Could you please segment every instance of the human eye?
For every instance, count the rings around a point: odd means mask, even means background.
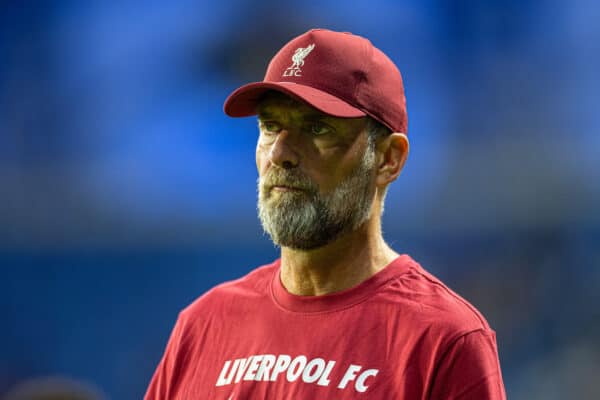
[[[267,134],[273,134],[277,133],[281,130],[281,126],[277,123],[272,121],[260,121],[260,125],[261,131],[262,131]]]
[[[320,136],[333,132],[334,130],[332,127],[324,123],[319,121],[316,121],[311,124],[310,128],[310,132],[314,135],[316,136]]]

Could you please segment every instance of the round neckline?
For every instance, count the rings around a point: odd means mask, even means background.
[[[347,308],[362,302],[367,299],[383,285],[392,279],[405,272],[412,261],[409,255],[403,254],[397,257],[393,260],[388,265],[366,280],[351,288],[329,294],[318,296],[302,296],[289,293],[285,288],[281,282],[280,276],[281,268],[281,258],[274,262],[275,269],[271,281],[271,295],[275,303],[280,307],[288,311],[302,313],[319,313],[336,311]]]

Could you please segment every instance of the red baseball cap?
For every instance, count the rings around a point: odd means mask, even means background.
[[[322,29],[313,29],[291,40],[276,54],[270,62],[263,81],[251,83],[242,86],[229,95],[224,104],[224,112],[231,117],[243,117],[257,114],[256,106],[262,95],[269,90],[275,90],[301,100],[328,115],[349,118],[370,116],[395,132],[407,133],[407,117],[404,90],[401,74],[393,62],[367,39],[347,32],[338,32]]]

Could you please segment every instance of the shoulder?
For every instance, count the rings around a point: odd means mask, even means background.
[[[212,314],[221,312],[224,308],[228,308],[233,304],[243,302],[247,300],[256,299],[268,296],[270,284],[272,277],[279,265],[279,260],[275,262],[261,266],[253,270],[246,275],[238,279],[222,283],[212,288],[203,294],[180,312],[179,319],[183,321],[195,320],[199,318],[204,319]]]
[[[438,333],[453,336],[457,338],[469,332],[480,330],[491,330],[486,320],[476,307],[452,290],[439,279],[427,271],[418,263],[408,257],[403,273],[398,275],[388,286],[386,292],[399,306],[398,311],[404,314],[403,317],[408,317],[416,323],[424,324],[428,329],[439,330]]]

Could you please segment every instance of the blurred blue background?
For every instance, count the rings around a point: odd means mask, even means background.
[[[277,251],[261,231],[256,215],[255,119],[228,119],[222,112],[223,99],[240,84],[261,79],[269,59],[289,39],[315,26],[348,31],[367,37],[395,61],[404,75],[408,103],[411,155],[401,178],[390,188],[384,218],[385,237],[397,251],[407,253],[477,306],[495,330],[509,399],[600,399],[600,200],[600,23],[600,3],[591,0],[393,1],[374,0],[356,5],[341,1],[199,1],[63,0],[2,3],[0,22],[0,395],[25,378],[59,375],[85,381],[103,391],[108,399],[140,399],[162,354],[178,312],[215,283],[238,277],[277,257]]]

